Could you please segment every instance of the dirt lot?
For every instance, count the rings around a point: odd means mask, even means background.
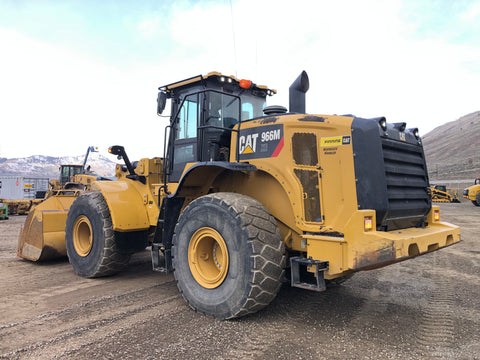
[[[18,233],[26,217],[18,216],[0,222],[0,358],[17,359],[234,359],[420,359],[431,358],[480,359],[480,240],[478,236],[480,211],[470,203],[441,205],[442,219],[462,226],[462,240],[460,244],[411,260],[373,271],[358,273],[344,284],[319,293],[284,286],[278,296],[268,308],[252,316],[233,321],[219,321],[197,314],[188,307],[177,290],[173,276],[152,272],[149,251],[136,254],[125,271],[114,277],[91,280],[77,277],[66,260],[40,264],[23,261],[15,257]]]

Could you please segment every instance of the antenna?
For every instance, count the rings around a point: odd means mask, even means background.
[[[255,79],[258,79],[258,40],[256,37],[255,42]]]
[[[237,77],[237,55],[236,50],[235,31],[234,21],[233,12],[233,5],[232,0],[230,0],[231,17],[232,29],[233,44],[234,56],[235,73],[235,77]]]

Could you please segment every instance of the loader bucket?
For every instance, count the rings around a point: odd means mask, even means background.
[[[34,208],[28,215],[19,237],[17,252],[17,256],[31,261],[48,260],[66,256],[65,232],[65,228],[68,211],[73,202],[78,196],[78,191],[71,191],[66,195],[58,195],[50,197]]]

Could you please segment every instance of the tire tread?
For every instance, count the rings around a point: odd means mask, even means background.
[[[104,249],[100,260],[97,264],[94,271],[86,274],[76,270],[79,275],[89,278],[93,278],[109,276],[117,273],[122,270],[129,261],[131,255],[119,253],[116,245],[115,234],[109,208],[101,192],[96,191],[83,194],[81,197],[86,197],[90,207],[97,209],[103,224],[103,232],[105,239]]]
[[[248,235],[247,242],[252,249],[251,262],[251,277],[250,288],[243,304],[238,307],[231,309],[231,314],[221,319],[231,319],[257,312],[267,306],[279,292],[282,282],[286,260],[285,247],[275,219],[265,207],[256,200],[245,195],[233,193],[212,193],[196,200],[213,202],[226,209],[235,218],[240,221],[242,227]],[[190,306],[197,311],[202,313],[191,304],[184,295],[184,298]],[[205,314],[216,318],[216,314]],[[179,282],[179,288],[183,295],[181,284]]]

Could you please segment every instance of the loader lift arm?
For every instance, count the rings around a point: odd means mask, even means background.
[[[139,181],[143,184],[146,184],[146,180],[144,176],[139,176],[141,175],[136,174],[133,166],[129,159],[123,146],[116,145],[109,147],[108,152],[114,155],[117,155],[118,159],[123,159],[129,173],[126,177],[130,179]]]

